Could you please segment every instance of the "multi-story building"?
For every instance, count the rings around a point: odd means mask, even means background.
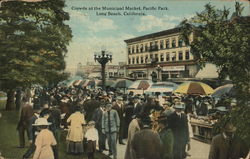
[[[193,78],[197,74],[198,70],[194,57],[190,51],[190,46],[186,45],[180,35],[182,30],[178,28],[171,29],[146,35],[130,39],[125,40],[127,47],[127,52],[128,56],[127,67],[128,76],[138,79],[150,79],[152,72],[158,73],[159,77],[157,77],[163,81],[173,78]],[[193,33],[189,38],[190,43],[193,39]]]

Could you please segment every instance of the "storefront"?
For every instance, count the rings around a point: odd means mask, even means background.
[[[162,69],[162,73],[161,71],[162,77],[162,81],[166,81],[167,79],[178,78],[183,76],[183,73],[184,75],[186,71],[185,70],[185,66],[164,66]]]

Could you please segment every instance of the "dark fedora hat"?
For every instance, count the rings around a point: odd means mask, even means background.
[[[229,122],[227,123],[226,123],[223,130],[225,131],[223,132],[235,132],[236,131],[236,127],[230,122]]]

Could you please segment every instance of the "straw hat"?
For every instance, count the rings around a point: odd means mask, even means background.
[[[185,109],[184,106],[185,105],[180,102],[179,102],[175,103],[175,104],[173,108],[178,109]]]
[[[117,95],[116,100],[122,100],[124,99],[120,96],[118,96]]]
[[[88,125],[91,126],[95,125],[95,121],[90,121],[89,120]]]
[[[53,123],[48,122],[47,119],[43,118],[39,118],[34,122],[36,123],[31,125],[34,126],[48,126],[52,124]]]

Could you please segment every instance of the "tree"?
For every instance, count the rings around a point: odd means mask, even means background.
[[[65,68],[65,63],[64,58],[67,52],[67,47],[72,37],[71,28],[63,22],[69,19],[69,14],[63,11],[65,4],[64,0],[49,0],[51,1],[32,2],[12,1],[2,2],[0,10],[0,53],[0,70],[2,85],[2,89],[6,89],[8,98],[6,106],[7,110],[13,109],[13,105],[12,100],[14,92],[17,87],[29,87],[33,84],[38,84],[47,85],[54,79],[58,79],[58,77],[62,77],[62,73]]]
[[[229,19],[229,9],[220,10],[209,4],[205,5],[205,10],[198,14],[190,20],[184,20],[181,24],[182,28],[182,35],[186,43],[189,43],[189,35],[194,32],[194,40],[190,43],[191,51],[197,59],[199,64],[203,67],[207,62],[215,64],[218,68],[219,77],[222,79],[228,76],[236,86],[238,94],[237,96],[238,106],[230,111],[218,124],[219,126],[228,120],[232,120],[237,126],[239,135],[248,141],[250,140],[250,134],[249,136],[250,110],[249,102],[250,96],[250,62],[249,64],[250,56],[250,17],[244,17],[241,15],[243,8],[240,3],[236,2],[235,8],[236,10]]]

